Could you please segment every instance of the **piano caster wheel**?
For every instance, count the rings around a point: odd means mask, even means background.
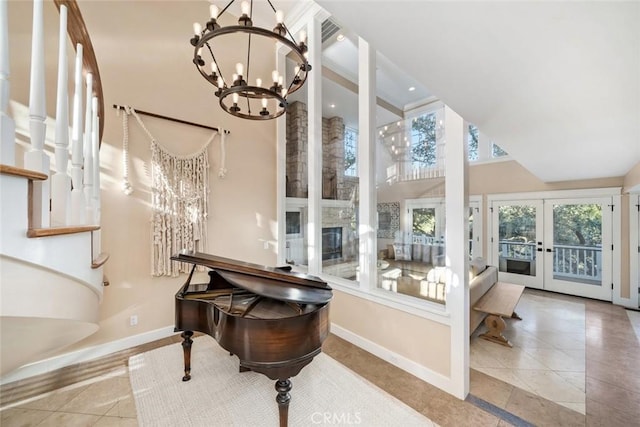
[[[192,377],[188,374],[186,375],[182,378],[183,383],[184,382],[189,381],[191,378]]]

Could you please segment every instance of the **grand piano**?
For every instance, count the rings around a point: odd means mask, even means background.
[[[256,371],[275,381],[276,399],[278,404],[280,427],[287,427],[291,385],[290,378],[298,374],[321,350],[321,345],[329,333],[329,303],[332,297],[332,290],[325,282],[313,276],[292,272],[290,267],[272,268],[197,252],[182,252],[174,256],[171,260],[194,264],[186,282],[175,295],[175,332],[182,331],[184,358],[184,382],[191,378],[191,360],[192,334],[196,331],[211,335],[223,348],[239,358],[239,371]],[[209,283],[191,284],[197,266],[208,267]]]

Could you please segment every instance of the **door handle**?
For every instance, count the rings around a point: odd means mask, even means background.
[[[554,250],[552,249],[546,249],[546,252],[554,252]]]
[[[542,252],[544,250],[541,248],[537,248],[538,253],[539,252]]]

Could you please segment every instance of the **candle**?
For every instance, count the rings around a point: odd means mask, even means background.
[[[243,15],[249,15],[250,7],[248,2],[244,1],[241,4],[241,10]]]
[[[219,11],[218,7],[212,4],[211,6],[210,4],[210,14],[211,18],[216,19],[218,19],[217,18]]]
[[[202,32],[202,28],[200,24],[196,22],[193,25],[193,30],[195,35],[200,36],[201,32]]]

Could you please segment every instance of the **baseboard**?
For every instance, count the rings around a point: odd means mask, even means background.
[[[451,379],[392,351],[378,344],[337,325],[333,322],[331,325],[331,333],[363,349],[395,366],[450,394],[455,396],[454,390]]]
[[[166,327],[127,337],[99,345],[86,348],[25,365],[15,370],[0,378],[0,385],[11,383],[38,375],[44,374],[53,371],[72,365],[89,361],[120,351],[168,337],[174,334],[174,326],[168,326]]]

